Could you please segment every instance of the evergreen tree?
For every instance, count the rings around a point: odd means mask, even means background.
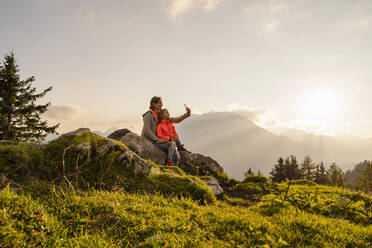
[[[313,162],[309,155],[305,156],[304,160],[301,165],[301,171],[303,172],[304,178],[305,179],[309,180],[313,180],[314,174],[315,164]]]
[[[299,165],[297,162],[297,160],[296,156],[292,155],[290,156],[291,162],[291,168],[288,175],[287,175],[289,179],[302,179],[303,177],[303,175]]]
[[[323,184],[323,185],[327,184],[327,176],[325,167],[323,162],[322,162],[316,166],[316,169],[314,177],[314,181],[319,184]]]
[[[244,173],[245,177],[252,175],[254,175],[254,173],[252,171],[251,167],[249,167],[248,171]]]
[[[329,183],[327,175],[326,169],[323,162],[322,161],[319,167],[320,177],[320,182],[318,183],[325,185]]]
[[[358,189],[367,193],[368,193],[372,192],[372,163],[371,161],[367,161],[367,162],[364,169],[359,175],[357,179],[358,187]]]
[[[286,174],[284,160],[282,157],[280,157],[277,162],[274,166],[274,167],[270,173],[271,176],[270,176],[273,182],[281,182],[286,180]]]
[[[0,140],[27,141],[38,141],[42,140],[49,134],[57,133],[56,130],[59,124],[49,127],[46,121],[42,121],[40,115],[46,111],[51,104],[37,105],[35,100],[42,98],[48,92],[52,90],[52,87],[50,87],[40,93],[35,93],[37,90],[30,85],[35,79],[33,76],[25,80],[21,80],[19,74],[19,70],[14,57],[14,52],[4,57],[3,64],[0,69]]]
[[[340,168],[335,164],[337,163],[332,163],[329,168],[327,172],[329,183],[330,185],[335,186],[343,187],[345,183],[345,177],[344,173],[341,168]]]

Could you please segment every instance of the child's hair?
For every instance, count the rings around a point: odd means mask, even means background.
[[[160,111],[158,115],[158,124],[160,124],[162,122],[163,118],[162,116],[165,111],[167,111],[167,109],[164,109],[160,110]]]

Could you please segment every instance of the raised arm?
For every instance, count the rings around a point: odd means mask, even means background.
[[[191,116],[191,110],[190,108],[186,106],[186,103],[185,106],[187,112],[183,115],[178,117],[173,118],[175,117],[171,117],[170,120],[170,122],[175,123],[179,123],[181,122],[188,117]]]
[[[186,113],[181,116],[177,117],[172,117],[168,120],[170,120],[170,122],[175,123],[179,123],[183,121],[185,119],[191,115],[189,112]]]

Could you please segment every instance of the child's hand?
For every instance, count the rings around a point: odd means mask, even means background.
[[[191,109],[190,108],[185,105],[187,104],[184,104],[185,107],[188,114],[189,115],[191,115]]]

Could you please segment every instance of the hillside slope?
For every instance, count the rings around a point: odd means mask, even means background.
[[[279,184],[274,183],[262,176],[250,176],[241,181],[229,178],[225,175],[217,175],[219,183],[224,187],[225,193],[220,197],[216,198],[201,177],[187,174],[178,168],[158,165],[152,162],[141,159],[122,143],[93,134],[83,129],[71,135],[64,135],[46,145],[37,145],[9,142],[1,142],[0,150],[0,247],[367,247],[372,247],[372,197],[359,192],[353,192],[340,188],[318,185],[310,181],[302,180]]]

